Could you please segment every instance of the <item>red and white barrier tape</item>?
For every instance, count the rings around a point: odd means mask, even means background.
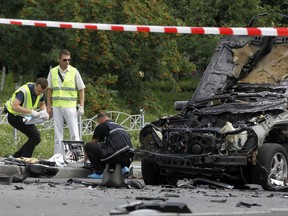
[[[52,21],[22,20],[24,19],[10,19],[0,18],[0,24],[24,26],[49,27],[59,28],[74,29],[102,30],[111,31],[117,31],[140,32],[162,33],[197,34],[209,34],[220,35],[218,34],[227,35],[238,35],[261,36],[288,36],[288,28],[257,27],[251,27],[247,28],[241,27],[188,27],[166,26],[157,26],[131,25],[109,24],[87,23],[64,22]]]

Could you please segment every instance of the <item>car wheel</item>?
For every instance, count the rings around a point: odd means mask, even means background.
[[[287,163],[288,159],[288,154],[284,147],[278,144],[268,143],[270,144],[263,144],[263,146],[258,149],[257,162],[256,166],[253,167],[252,172],[252,182],[260,185],[266,190],[272,190],[276,186],[271,182],[280,182],[284,183],[287,179],[288,167]]]
[[[158,185],[159,183],[159,168],[158,168],[156,163],[148,160],[147,159],[143,159],[141,162],[141,166],[142,176],[143,180],[146,185]]]

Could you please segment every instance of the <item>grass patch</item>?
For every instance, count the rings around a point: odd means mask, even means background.
[[[27,140],[27,137],[18,130],[16,137],[14,133],[14,128],[8,124],[0,124],[0,128],[1,132],[0,137],[0,157],[7,157],[14,154]],[[40,125],[39,127],[41,134],[41,141],[36,147],[34,151],[33,156],[35,158],[43,159],[47,159],[53,156],[54,152],[54,130],[50,129],[42,130]],[[139,148],[139,143],[138,139],[139,135],[139,131],[133,131],[129,132],[134,148]],[[84,135],[81,139],[85,142],[91,141],[92,135]],[[67,128],[64,128],[64,140],[69,140],[69,132]]]

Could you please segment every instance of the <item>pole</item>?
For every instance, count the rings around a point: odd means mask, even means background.
[[[145,125],[144,114],[144,109],[140,109],[140,126],[141,130]]]
[[[82,119],[81,115],[78,115],[78,123],[79,137],[81,141],[82,139]]]
[[[14,141],[14,145],[17,145],[17,136],[18,130],[15,128],[13,128],[13,133]],[[18,83],[16,83],[15,87],[15,91],[19,88]]]

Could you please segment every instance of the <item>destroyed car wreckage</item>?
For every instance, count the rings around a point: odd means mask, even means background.
[[[161,118],[145,126],[140,133],[140,149],[135,153],[142,161],[142,173],[144,182],[151,185],[168,184],[176,184],[179,179],[201,177],[224,180],[234,180],[241,183],[260,184],[264,189],[271,190],[287,186],[288,136],[288,112],[287,107],[288,85],[288,37],[274,36],[244,36],[231,35],[221,38],[205,71],[190,101],[175,102],[175,108],[179,113],[175,115]]]

